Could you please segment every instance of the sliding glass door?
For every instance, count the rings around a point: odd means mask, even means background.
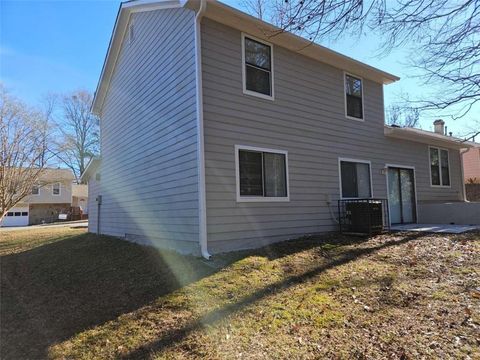
[[[388,195],[390,214],[390,219],[392,224],[399,224],[412,223],[416,222],[416,209],[415,188],[414,173],[413,169],[390,167],[388,169]]]

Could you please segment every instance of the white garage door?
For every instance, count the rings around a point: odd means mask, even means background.
[[[6,215],[2,220],[0,223],[0,225],[5,227],[10,226],[24,226],[28,225],[29,219],[29,211],[28,207],[17,207],[9,210]]]

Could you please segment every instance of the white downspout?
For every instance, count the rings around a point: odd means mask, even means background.
[[[470,149],[460,149],[459,151],[461,172],[462,190],[462,197],[464,202],[468,202],[466,195],[466,190],[464,174],[463,155],[465,153]]]
[[[206,0],[200,0],[200,6],[195,18],[195,49],[196,77],[197,112],[197,135],[198,171],[199,222],[199,240],[201,255],[206,259],[212,258],[208,251],[207,242],[207,228],[206,205],[205,167],[204,138],[203,113],[203,90],[202,79],[201,26],[201,20],[206,9]]]

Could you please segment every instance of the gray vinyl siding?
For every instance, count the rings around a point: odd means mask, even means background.
[[[171,247],[190,252],[198,248],[198,185],[194,25],[194,12],[187,9],[171,9],[133,13],[130,21],[134,24],[133,41],[129,41],[128,30],[123,44],[103,107],[101,125],[101,147],[102,153],[101,176],[101,193],[103,197],[100,226],[102,233],[125,237],[138,242],[151,243],[159,247]]]
[[[213,252],[258,246],[274,241],[338,229],[331,214],[336,211],[336,202],[340,196],[338,158],[341,157],[372,161],[373,196],[386,198],[386,177],[381,173],[386,163],[415,166],[418,201],[423,202],[461,199],[460,159],[458,151],[450,150],[451,188],[434,188],[430,187],[428,145],[386,138],[383,133],[384,114],[382,85],[368,80],[363,81],[365,122],[345,118],[343,71],[274,45],[274,65],[275,101],[267,100],[242,94],[241,32],[205,18],[202,25],[202,54],[204,110],[208,247]],[[255,146],[288,151],[290,202],[236,203],[235,145]],[[330,210],[326,203],[329,199],[334,205]]]

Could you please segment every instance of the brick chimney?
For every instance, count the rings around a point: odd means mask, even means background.
[[[445,135],[445,123],[443,120],[439,119],[438,119],[433,122],[434,126],[434,132],[438,134]]]

